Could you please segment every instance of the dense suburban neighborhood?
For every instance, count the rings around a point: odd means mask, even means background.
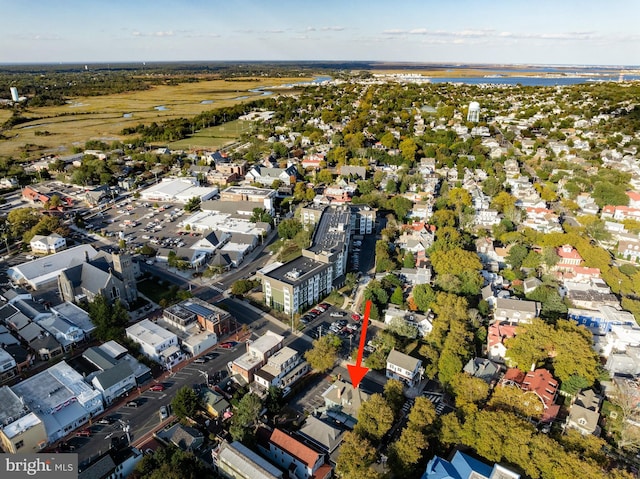
[[[342,70],[323,80],[201,115],[124,129],[119,140],[90,139],[64,154],[1,159],[1,186],[0,444],[7,453],[77,452],[81,478],[131,477],[316,478],[628,478],[638,475],[640,436],[640,87],[637,81],[544,86],[494,84],[432,83],[418,75],[375,74]],[[172,149],[170,144],[195,130],[224,122],[242,122],[237,140],[221,148]],[[369,371],[361,383],[352,382],[347,367],[360,359]],[[170,475],[177,466],[185,475]]]

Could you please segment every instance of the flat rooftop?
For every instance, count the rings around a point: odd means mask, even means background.
[[[154,345],[161,343],[175,336],[173,333],[162,327],[146,319],[127,328],[126,333],[132,336],[147,344]]]
[[[296,285],[303,282],[317,274],[324,269],[328,268],[330,265],[326,263],[322,263],[306,257],[301,256],[270,271],[264,272],[262,273],[266,276],[291,285]]]
[[[230,194],[240,194],[250,196],[261,196],[265,198],[275,196],[275,190],[266,188],[262,188],[241,186],[230,186],[222,191],[221,194],[227,193]]]
[[[313,235],[312,246],[307,249],[315,253],[327,252],[332,253],[342,250],[347,240],[348,234],[350,230],[351,214],[350,209],[341,207],[329,206],[324,211],[317,225]]]

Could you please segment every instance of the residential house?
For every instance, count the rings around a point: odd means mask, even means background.
[[[15,376],[17,372],[17,364],[13,356],[6,351],[3,347],[0,347],[0,383],[3,383],[9,380]]]
[[[219,393],[211,390],[208,386],[200,389],[199,394],[200,399],[205,409],[210,416],[214,418],[222,418],[225,412],[229,410],[230,406],[229,402]]]
[[[62,346],[65,352],[70,351],[73,347],[81,342],[85,340],[85,334],[81,329],[62,316],[56,315],[51,315],[37,322],[37,324],[55,338]]]
[[[47,433],[44,422],[34,412],[30,412],[20,417],[0,428],[0,442],[4,451],[11,454],[34,453],[40,452],[48,444]]]
[[[278,181],[285,184],[294,184],[297,179],[297,168],[293,165],[283,168],[270,168],[258,165],[251,168],[245,175],[245,180],[251,183],[259,183],[268,187],[272,186],[275,181]]]
[[[490,324],[487,333],[487,356],[493,361],[504,363],[506,358],[507,348],[504,343],[507,339],[515,337],[517,325],[505,322],[496,321]]]
[[[341,380],[337,380],[322,394],[325,404],[327,417],[328,416],[349,428],[352,429],[357,422],[358,413],[363,402],[367,401],[370,395],[359,388],[354,388],[351,383],[348,383]]]
[[[630,347],[640,347],[640,328],[636,324],[630,325],[618,325],[612,324],[608,332],[603,336],[595,336],[594,339],[595,350],[602,356],[606,358],[613,352],[624,352]]]
[[[616,251],[617,256],[626,260],[636,262],[640,262],[640,242],[634,241],[619,241]]]
[[[221,476],[226,479],[285,479],[284,473],[278,468],[256,453],[252,451],[241,443],[236,441],[229,443],[226,441],[222,441],[216,450],[212,451],[214,470]]]
[[[523,287],[525,295],[526,295],[534,291],[538,287],[542,285],[542,281],[535,277],[531,277],[526,279],[523,281]]]
[[[333,424],[312,415],[306,418],[304,424],[296,434],[304,441],[311,443],[316,449],[327,455],[333,460],[337,454],[339,445],[341,444],[344,433],[344,431]]]
[[[541,310],[541,303],[533,301],[511,299],[497,298],[494,313],[494,321],[518,323],[530,323],[534,318],[539,317]]]
[[[124,394],[136,387],[136,378],[130,366],[126,361],[122,361],[96,374],[90,382],[96,390],[101,392],[104,401],[106,405],[110,405],[115,400]]]
[[[541,422],[546,423],[553,421],[559,412],[560,406],[555,403],[558,392],[559,384],[547,369],[539,368],[525,373],[517,368],[509,368],[504,375],[500,383],[503,386],[515,386],[526,392],[532,392],[539,398],[542,404],[543,412]]]
[[[397,379],[401,381],[408,387],[414,387],[421,381],[423,371],[421,359],[414,358],[399,351],[392,349],[389,353],[386,364],[386,377],[392,379]]]
[[[134,471],[135,467],[143,458],[143,452],[133,447],[128,447],[117,449],[112,448],[100,455],[78,472],[78,479],[119,479],[125,477],[129,477]]]
[[[390,325],[398,321],[400,321],[414,328],[419,335],[423,337],[429,334],[433,327],[432,321],[433,319],[433,314],[429,313],[425,315],[410,311],[401,309],[391,303],[385,312],[384,320],[385,324]]]
[[[429,462],[421,479],[520,479],[520,475],[504,467],[497,464],[490,466],[456,449],[456,451],[452,459],[448,461],[436,455]]]
[[[599,411],[602,398],[591,389],[580,391],[570,407],[568,416],[565,423],[567,428],[578,430],[581,434],[586,435],[592,434],[596,436],[600,436],[600,428],[598,424],[600,417]]]
[[[463,371],[473,377],[481,379],[488,384],[493,385],[497,382],[503,370],[503,367],[496,363],[495,363],[488,359],[476,357],[469,360],[463,369]]]
[[[170,428],[165,434],[160,433],[169,439],[171,443],[184,451],[192,452],[200,448],[204,442],[204,436],[198,429],[180,424],[179,423]]]
[[[94,377],[122,363],[128,364],[130,370],[132,371],[135,382],[138,386],[144,383],[152,378],[151,369],[129,354],[127,349],[114,341],[109,341],[98,346],[88,348],[83,352],[82,357],[95,368],[94,372],[88,374],[87,380],[92,381]],[[124,387],[119,391],[112,387],[112,391],[117,393],[107,392],[112,398],[129,390]],[[110,376],[104,376],[109,380],[128,371],[124,367],[120,373],[115,373]],[[111,401],[104,400],[108,403]]]
[[[409,268],[402,268],[399,272],[400,278],[408,284],[414,286],[420,284],[431,284],[432,280],[432,272],[430,266],[421,266],[423,267]]]
[[[275,387],[283,389],[292,385],[309,371],[309,365],[297,351],[289,347],[284,347],[269,357],[266,364],[254,374],[255,383],[259,385],[266,390],[271,387]]]
[[[185,359],[184,353],[180,350],[176,334],[171,332],[147,319],[145,319],[125,329],[127,337],[141,346],[141,351],[144,355],[157,362],[169,369]]]
[[[276,352],[282,349],[284,337],[271,331],[267,331],[264,335],[252,342],[247,342],[247,352],[233,361],[231,368],[232,374],[238,374],[249,385],[254,379],[254,374],[267,363],[268,359],[272,357]]]
[[[326,479],[330,477],[332,472],[332,467],[325,463],[325,455],[302,442],[298,439],[277,428],[272,431],[264,429],[258,430],[258,435],[262,440],[258,441],[259,450],[274,463],[278,465],[289,472],[289,477],[297,479]]]
[[[610,306],[600,306],[596,311],[590,310],[573,308],[569,308],[567,314],[567,318],[576,322],[580,325],[584,326],[591,330],[594,334],[603,335],[609,332],[613,325],[622,325],[633,326],[637,324],[634,317],[630,312],[618,310]]]
[[[55,233],[53,233],[47,236],[41,235],[36,235],[31,239],[30,244],[31,251],[36,254],[51,254],[56,253],[66,248],[66,239]]]

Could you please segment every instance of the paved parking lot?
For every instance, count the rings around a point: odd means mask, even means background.
[[[116,242],[123,236],[129,247],[136,248],[148,243],[155,248],[161,247],[182,246],[188,247],[197,241],[201,235],[195,232],[189,233],[180,230],[178,225],[181,219],[188,215],[180,205],[172,203],[150,202],[130,198],[119,202],[104,210],[88,217],[84,227],[89,231],[101,232]]]

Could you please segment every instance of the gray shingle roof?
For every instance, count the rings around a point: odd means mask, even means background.
[[[96,375],[95,378],[100,384],[104,390],[105,390],[133,375],[133,372],[128,363],[123,361],[104,371]]]

